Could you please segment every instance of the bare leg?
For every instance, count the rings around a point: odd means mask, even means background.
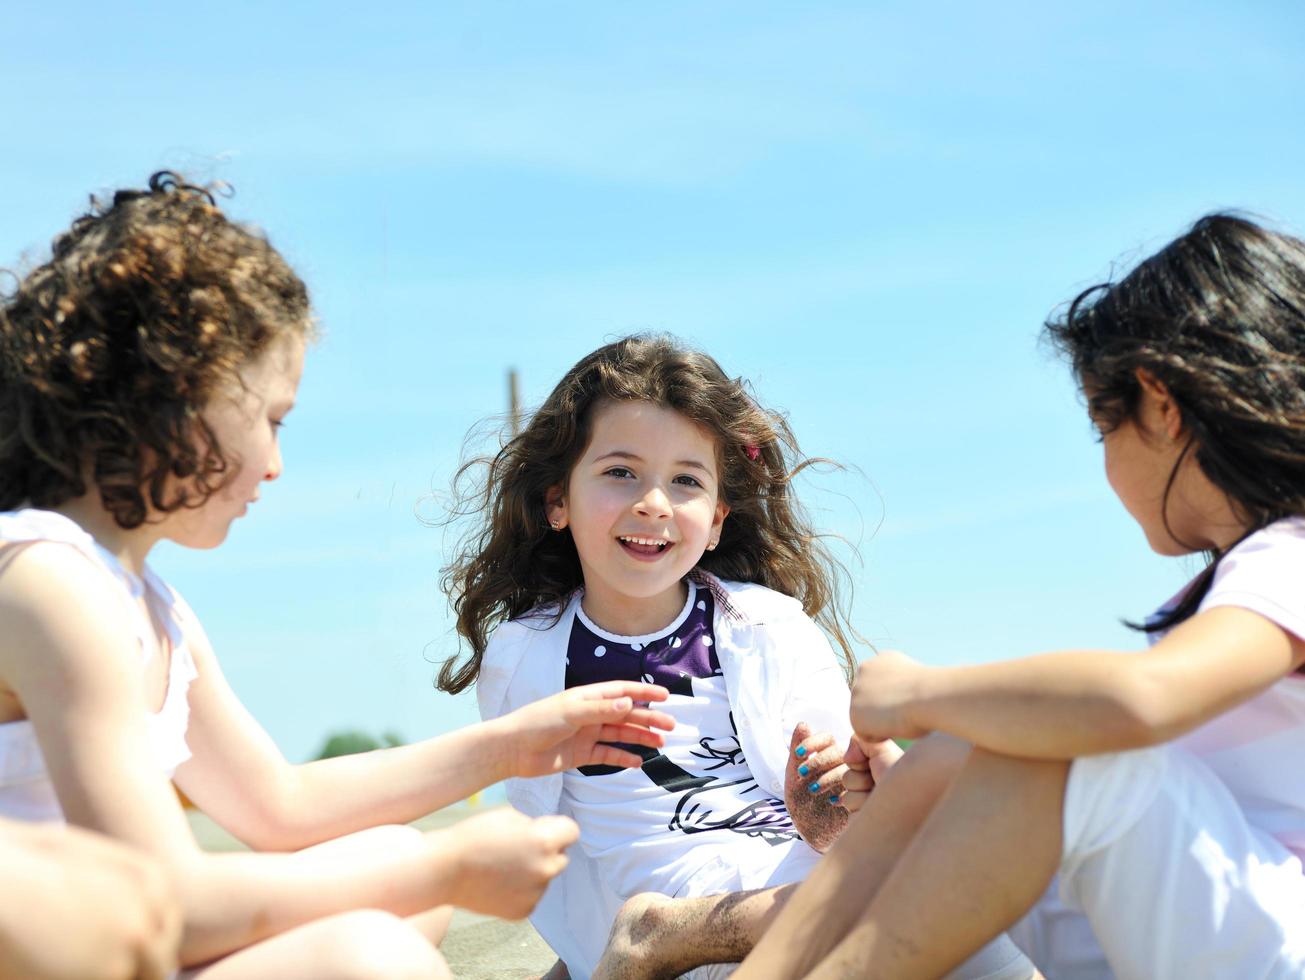
[[[593,980],[668,980],[704,964],[738,962],[748,954],[798,886],[793,884],[774,888],[676,900],[653,892],[635,896],[624,904],[612,928],[607,947],[593,975]]]
[[[916,744],[887,774],[843,833],[795,895],[734,976],[735,980],[788,979],[805,975],[848,933],[868,906],[936,802],[965,763],[971,749],[966,742],[935,735]]]
[[[406,923],[415,929],[421,934],[434,946],[439,946],[444,940],[454,911],[452,906],[439,906],[424,912],[409,916],[405,919]]]
[[[863,915],[814,970],[805,976],[827,980],[849,976],[907,978],[939,977],[960,963],[1020,917],[1041,896],[1058,866],[1061,849],[1061,818],[1069,763],[1021,760],[973,750],[968,761],[876,893]],[[865,892],[861,887],[854,896],[838,894],[830,909],[848,908]]]
[[[766,973],[752,960],[734,974],[789,978],[810,969],[851,928],[915,830],[963,764],[970,746],[958,740],[937,736],[918,743],[892,770],[800,889],[797,885],[689,899],[673,899],[657,894],[636,895],[622,907],[593,980],[654,980],[674,977],[706,963],[738,963],[757,946]],[[852,886],[868,886],[857,904],[847,907],[845,916],[830,915],[829,900]],[[778,914],[792,898],[802,903],[801,908]],[[819,943],[803,954],[801,942]]]
[[[252,945],[211,964],[183,974],[184,980],[262,980],[271,976],[283,980],[448,980],[451,975],[441,955],[421,933],[396,916],[381,911],[361,910],[320,919]]]

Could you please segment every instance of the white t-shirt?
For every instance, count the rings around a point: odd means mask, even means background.
[[[664,629],[645,636],[621,636],[602,630],[578,609],[568,644],[567,687],[614,679],[639,680],[663,684],[672,693],[660,707],[677,721],[661,751],[632,746],[646,760],[640,770],[592,765],[563,773],[563,801],[581,828],[580,844],[615,892],[624,897],[650,889],[674,896],[696,870],[716,858],[766,869],[782,858],[790,843],[800,839],[784,804],[760,788],[745,760],[732,716],[725,680],[713,648],[713,596],[689,581],[686,603],[677,618]]]
[[[1289,849],[1305,860],[1305,676],[1295,674],[1282,679],[1257,696],[1176,740],[1176,744],[1202,759],[1230,790],[1251,824],[1279,839]],[[1289,632],[1305,640],[1305,518],[1291,518],[1277,522],[1247,537],[1224,556],[1198,611],[1224,606],[1245,608],[1267,618]]]

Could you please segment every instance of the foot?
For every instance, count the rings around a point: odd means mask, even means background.
[[[656,893],[645,893],[634,896],[625,902],[614,921],[605,950],[592,975],[592,980],[672,980],[685,971],[675,961],[675,954],[685,952],[672,936],[674,917],[672,913],[676,900]]]

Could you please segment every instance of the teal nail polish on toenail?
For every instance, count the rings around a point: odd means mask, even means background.
[[[812,793],[819,793],[819,783],[813,783],[809,785],[809,791]]]
[[[798,747],[796,751],[797,758],[803,758],[807,753],[807,749],[804,747]]]
[[[798,767],[798,771],[800,775],[804,777],[808,775],[810,771],[810,767],[804,764]]]
[[[838,804],[840,798],[836,795],[830,797],[830,804]]]

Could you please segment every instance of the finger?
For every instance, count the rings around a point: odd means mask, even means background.
[[[839,805],[843,807],[851,813],[857,812],[862,808],[869,797],[869,792],[857,792],[846,790],[839,799]]]
[[[832,794],[837,795],[842,791],[844,774],[848,771],[846,767],[840,766],[818,777],[813,774],[802,782],[804,791],[814,797],[824,794]]]
[[[667,731],[673,730],[676,724],[675,719],[667,713],[646,708],[637,707],[626,716],[625,721],[631,724],[642,726],[646,728],[655,728]]]
[[[628,697],[635,701],[647,702],[667,700],[670,692],[663,686],[632,681],[613,680],[586,685],[571,689],[572,694],[588,700]]]
[[[535,826],[538,832],[546,843],[560,850],[573,844],[579,838],[579,828],[575,821],[568,817],[557,815],[549,815],[535,819]]]
[[[852,738],[844,754],[844,760],[850,768],[868,770],[869,766],[869,761],[867,756],[857,739]]]
[[[849,769],[843,774],[842,781],[845,792],[854,792],[869,793],[875,786],[874,778],[869,772],[855,769]]]
[[[802,776],[819,775],[844,764],[843,753],[836,745],[830,745],[823,750],[807,755],[798,766],[798,773]]]
[[[642,767],[644,760],[639,755],[614,746],[599,743],[595,745],[588,759],[581,761],[577,765],[600,765],[617,766],[630,769]]]
[[[564,708],[564,716],[568,724],[576,728],[618,722],[630,722],[635,724],[669,730],[674,729],[674,719],[665,713],[637,706],[631,698],[625,695],[611,699],[575,700]]]
[[[664,736],[660,733],[630,724],[622,725],[602,725],[597,739],[603,742],[616,742],[631,743],[656,748],[661,747],[665,741]]]
[[[804,759],[797,762],[796,771],[798,776],[802,778],[817,778],[826,772],[844,764],[842,752],[832,747],[824,751],[810,755]]]
[[[798,747],[806,750],[804,757],[808,757],[834,745],[835,743],[832,735],[827,732],[820,732],[809,735]]]
[[[799,721],[795,726],[791,735],[790,742],[790,755],[799,757],[796,751],[805,740],[810,737],[811,732],[809,727],[806,722]],[[803,752],[802,757],[807,753]]]
[[[554,855],[543,864],[541,869],[547,881],[550,881],[555,878],[565,869],[569,862],[569,857],[564,853],[560,852]]]

